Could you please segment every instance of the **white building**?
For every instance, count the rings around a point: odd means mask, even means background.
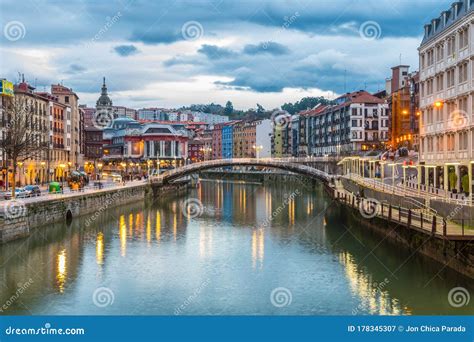
[[[468,191],[472,188],[472,165],[470,161],[474,159],[473,148],[473,111],[474,105],[473,92],[474,70],[473,66],[474,52],[473,29],[474,9],[474,0],[456,1],[437,18],[432,19],[430,23],[425,25],[424,38],[419,48],[420,66],[420,107],[421,111],[420,134],[420,162],[425,165],[424,170],[420,175],[424,183],[448,190],[454,189]],[[461,189],[461,180],[464,176],[469,178],[469,189]]]
[[[271,140],[273,127],[271,119],[265,119],[258,122],[256,126],[256,145],[259,149],[259,157],[265,158],[267,157],[271,157],[271,153],[272,145]]]
[[[388,104],[383,100],[365,91],[361,90],[352,93],[348,93],[336,99],[336,105],[330,105],[323,108],[319,107],[314,110],[314,114],[308,113],[308,123],[307,123],[309,135],[307,138],[308,149],[312,155],[320,156],[323,155],[332,155],[351,154],[363,151],[368,151],[374,149],[382,149],[384,145],[388,140],[389,121],[388,112]]]

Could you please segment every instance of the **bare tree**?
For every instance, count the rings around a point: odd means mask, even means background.
[[[41,156],[43,152],[48,149],[49,144],[45,135],[48,131],[48,127],[44,125],[42,120],[38,118],[32,101],[28,101],[27,96],[16,95],[5,104],[3,109],[4,131],[3,135],[0,140],[0,147],[7,160],[11,162],[13,175],[12,198],[15,198],[16,179],[18,163],[37,158]]]

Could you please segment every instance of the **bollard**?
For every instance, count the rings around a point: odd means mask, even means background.
[[[420,212],[420,221],[421,227],[423,230],[423,214],[424,213]]]
[[[436,215],[433,215],[432,226],[432,235],[435,235],[436,233]]]
[[[389,204],[389,207],[388,218],[390,222],[392,219],[392,206],[393,205]]]
[[[412,213],[410,208],[409,210],[408,208],[408,214],[407,223],[407,227],[410,228],[411,224]]]
[[[443,218],[443,236],[446,236],[447,234],[447,224],[446,219]]]

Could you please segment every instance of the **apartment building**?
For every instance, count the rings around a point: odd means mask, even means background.
[[[340,155],[349,154],[376,149],[383,149],[389,137],[388,133],[389,127],[388,105],[385,101],[363,90],[351,92],[341,96],[335,100],[336,105],[330,105],[315,109],[313,113],[307,113],[308,123],[307,122],[308,136],[304,138],[308,144],[308,151],[313,155],[319,156],[326,155]]]
[[[473,48],[474,44],[473,39],[474,0],[456,1],[438,17],[434,18],[424,26],[424,36],[419,49],[420,75],[420,108],[421,112],[420,133],[420,162],[425,165],[425,171],[419,177],[427,179],[431,185],[451,190],[460,190],[460,179],[468,174],[469,182],[469,189],[463,189],[472,193],[472,166],[470,162],[474,157],[473,152],[473,120],[474,96],[473,91],[474,71],[473,64],[474,52]]]

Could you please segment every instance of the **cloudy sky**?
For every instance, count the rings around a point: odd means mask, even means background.
[[[422,37],[423,25],[449,7],[451,1],[435,0],[323,0],[266,1],[196,0],[192,1],[140,0],[91,1],[75,0],[24,0],[20,1],[0,0],[0,23],[3,27],[0,42],[0,75],[16,82],[19,72],[40,90],[60,82],[71,87],[79,94],[81,103],[94,105],[100,91],[102,77],[106,76],[110,95],[115,104],[138,108],[150,106],[177,107],[194,103],[222,103],[231,100],[236,108],[251,108],[258,102],[266,108],[274,108],[286,102],[293,102],[305,96],[334,96],[350,90],[365,89],[372,91],[382,89],[391,67],[402,62],[417,70],[417,48]]]

